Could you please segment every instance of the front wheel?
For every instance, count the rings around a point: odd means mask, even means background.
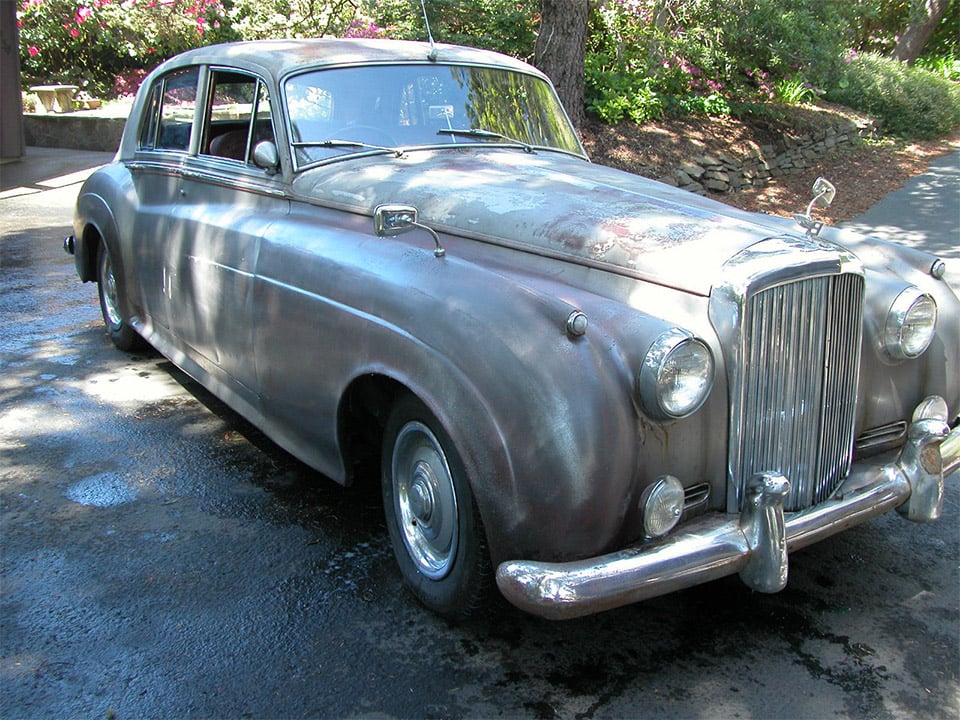
[[[426,607],[450,619],[461,620],[470,615],[479,605],[491,575],[489,559],[481,521],[459,455],[448,436],[431,412],[416,398],[408,395],[398,402],[391,413],[385,430],[382,461],[382,491],[387,524],[395,555],[405,582],[415,595]]]
[[[101,242],[98,252],[97,267],[98,292],[102,316],[110,339],[118,349],[125,351],[131,351],[143,346],[144,341],[135,330],[131,327],[121,311],[121,289],[114,271],[111,255],[105,243]]]

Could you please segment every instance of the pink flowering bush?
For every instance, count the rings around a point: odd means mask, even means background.
[[[61,83],[78,85],[92,95],[107,97],[135,92],[136,88],[130,87],[131,71],[138,71],[141,78],[145,71],[168,57],[191,47],[234,38],[228,27],[222,23],[225,13],[222,0],[19,0],[17,22],[19,30],[21,71],[25,85],[40,83]]]
[[[147,70],[142,68],[138,68],[125,71],[118,74],[114,77],[113,94],[115,97],[124,98],[134,97],[140,85],[147,74]]]
[[[350,22],[344,36],[348,38],[376,39],[388,37],[386,29],[379,26],[372,20],[366,21],[355,19]]]

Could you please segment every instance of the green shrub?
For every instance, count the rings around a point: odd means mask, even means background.
[[[815,102],[817,98],[817,94],[813,87],[801,78],[784,78],[775,83],[775,92],[777,99],[784,103],[792,105],[801,104],[809,104]]]
[[[917,66],[935,73],[947,79],[956,82],[960,82],[960,59],[952,54],[941,56],[928,56],[919,58],[916,63]]]
[[[857,8],[847,3],[825,3],[820,0],[796,0],[788,5],[779,0],[632,0],[628,2],[597,3],[592,10],[587,50],[586,96],[589,109],[603,118],[627,115],[630,108],[645,107],[656,97],[656,112],[717,115],[729,114],[732,103],[769,101],[778,97],[791,103],[812,100],[838,70],[844,52],[853,38]]]
[[[873,116],[882,121],[885,133],[911,138],[932,138],[941,136],[960,126],[960,87],[936,73],[873,54],[865,54],[850,58],[835,85],[827,94],[827,98]]]
[[[664,111],[662,100],[652,86],[652,82],[648,79],[622,73],[608,71],[598,64],[595,57],[587,57],[585,65],[585,97],[587,110],[595,114],[608,124],[614,124],[627,117],[639,124],[661,117]]]
[[[719,117],[733,114],[733,107],[727,98],[721,94],[714,93],[707,95],[699,95],[695,94],[675,97],[671,97],[667,103],[668,112],[675,115],[691,115]]]

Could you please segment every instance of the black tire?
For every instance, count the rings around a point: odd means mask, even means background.
[[[112,259],[109,251],[105,243],[101,242],[99,247],[97,259],[97,274],[98,290],[101,313],[110,339],[117,348],[124,351],[132,351],[143,347],[146,343],[141,337],[129,324],[121,309],[122,305],[122,290],[117,277],[114,272]]]
[[[391,412],[385,430],[382,457],[382,492],[387,524],[395,556],[406,584],[423,605],[450,620],[459,621],[473,614],[481,604],[492,574],[482,523],[459,454],[447,434],[433,415],[417,398],[407,395],[398,401]]]

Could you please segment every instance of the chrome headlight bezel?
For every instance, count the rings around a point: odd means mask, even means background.
[[[885,353],[894,360],[905,360],[917,358],[927,350],[936,334],[937,316],[937,305],[933,297],[914,286],[909,286],[900,292],[889,308],[884,324],[882,345]]]
[[[714,383],[715,365],[713,354],[706,342],[679,328],[673,328],[660,334],[646,353],[638,375],[638,386],[641,403],[646,414],[653,418],[665,420],[687,417],[698,410],[708,398]],[[680,372],[688,375],[681,384],[676,381]]]

